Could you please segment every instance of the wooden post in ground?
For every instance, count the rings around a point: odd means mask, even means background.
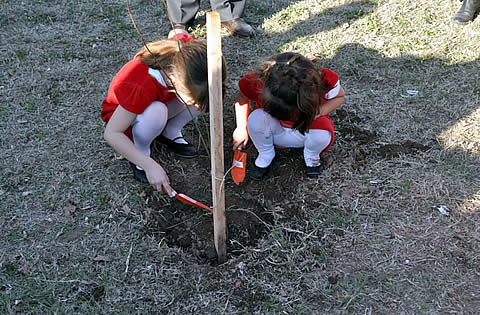
[[[207,49],[208,71],[209,101],[210,123],[211,155],[212,181],[213,211],[214,221],[214,239],[219,263],[226,262],[226,227],[224,186],[223,182],[224,174],[223,128],[223,109],[222,86],[222,56],[220,26],[220,18],[217,12],[213,11],[207,13],[206,23],[207,29]]]

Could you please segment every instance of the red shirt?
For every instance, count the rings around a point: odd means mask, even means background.
[[[149,67],[141,62],[139,58],[134,58],[122,67],[113,79],[110,85],[107,96],[102,103],[101,118],[107,123],[116,109],[120,105],[128,111],[137,114],[141,114],[152,102],[157,101],[167,104],[176,97],[175,93],[170,91],[156,79],[149,74]],[[176,40],[180,40],[185,43],[196,38],[190,35],[183,34],[177,34],[171,39]],[[126,134],[130,136],[130,130],[126,130]]]
[[[258,108],[263,108],[262,99],[264,84],[264,82],[258,78],[258,73],[254,72],[246,75],[239,80],[239,90],[249,99],[256,102],[256,107],[254,110]],[[327,152],[334,140],[334,125],[329,115],[321,116],[315,119],[310,126],[309,129],[321,129],[329,131],[332,136],[331,142],[323,152]],[[328,100],[326,97],[328,92],[337,87],[339,80],[338,74],[331,70],[325,68],[319,70],[322,71],[323,77],[322,83],[327,83],[331,88],[331,90],[327,91],[322,95],[321,103],[317,106],[320,106]],[[291,128],[296,120],[294,119],[287,121],[280,121],[281,125],[287,128]]]

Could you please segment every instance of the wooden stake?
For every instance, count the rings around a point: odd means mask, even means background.
[[[225,205],[224,187],[223,183],[224,173],[223,131],[223,109],[222,86],[222,56],[220,26],[220,18],[217,12],[213,11],[207,13],[206,23],[207,29],[207,50],[208,72],[209,98],[210,126],[211,152],[212,182],[213,209],[214,219],[214,239],[219,263],[226,262],[226,228]]]

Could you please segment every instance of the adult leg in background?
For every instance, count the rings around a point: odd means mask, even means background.
[[[233,35],[241,37],[250,37],[254,36],[255,32],[253,28],[242,19],[242,17],[246,4],[246,0],[210,0],[211,6],[213,10],[218,12],[220,16],[222,26],[226,29]]]
[[[185,27],[193,26],[192,25],[200,6],[200,0],[168,0],[166,1],[170,16],[172,20],[172,23],[182,25]]]
[[[210,0],[212,10],[218,12],[221,18],[222,22],[226,21],[230,21],[234,19],[240,18],[242,17],[246,2],[246,0],[238,0],[234,1],[222,0]]]

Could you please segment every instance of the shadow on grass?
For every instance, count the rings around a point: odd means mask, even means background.
[[[436,153],[419,156],[418,162],[431,167],[442,177],[453,195],[440,196],[439,200],[451,205],[457,210],[470,207],[471,212],[478,212],[478,182],[475,178],[480,176],[478,166],[480,150],[480,125],[478,111],[480,103],[480,91],[478,87],[480,58],[471,62],[449,65],[444,60],[437,58],[426,59],[408,55],[396,58],[386,58],[374,49],[370,49],[358,44],[348,44],[339,48],[334,58],[323,60],[324,64],[338,72],[346,93],[346,104],[340,109],[351,110],[362,119],[360,126],[377,135],[378,141],[368,149],[378,152],[380,159],[391,159],[414,152]],[[333,118],[341,134],[345,127],[338,113],[333,113]],[[429,156],[430,161],[424,161],[421,156]]]

